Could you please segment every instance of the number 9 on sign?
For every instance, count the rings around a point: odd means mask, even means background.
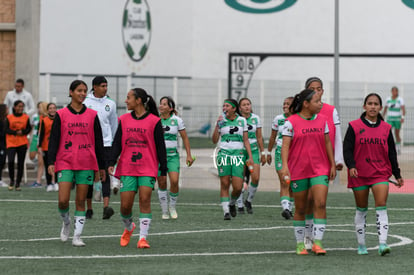
[[[241,87],[239,86],[243,86],[244,82],[244,78],[242,74],[238,74],[236,77],[236,86]]]

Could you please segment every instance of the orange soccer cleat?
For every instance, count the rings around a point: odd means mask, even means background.
[[[150,246],[145,238],[141,238],[138,242],[137,244],[137,248],[150,248]]]
[[[128,231],[125,227],[125,229],[121,237],[120,241],[120,245],[123,247],[127,246],[129,244],[131,236],[132,236],[133,232],[134,231],[136,227],[135,223],[132,223],[133,226],[131,231]]]

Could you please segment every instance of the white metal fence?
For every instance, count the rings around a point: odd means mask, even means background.
[[[134,87],[144,88],[157,101],[163,96],[171,96],[176,102],[179,112],[185,123],[190,136],[204,136],[209,135],[200,133],[209,122],[212,126],[220,113],[222,102],[228,96],[226,79],[198,79],[163,77],[113,76],[107,76],[108,84],[108,93],[117,103],[119,116],[126,111],[124,102],[129,88]],[[282,111],[281,106],[284,98],[294,95],[303,89],[304,81],[300,80],[285,81],[267,80],[252,80],[247,95],[252,101],[254,112],[261,117],[263,126],[263,133],[266,140],[270,136],[272,119]],[[358,118],[363,111],[362,105],[365,95],[371,92],[378,92],[384,100],[390,95],[391,84],[383,83],[348,83],[340,83],[340,105],[336,106],[340,114],[342,125],[342,132],[345,133],[349,121]],[[94,75],[65,75],[41,74],[41,86],[39,100],[55,102],[60,107],[64,106],[69,102],[68,91],[70,83],[76,79],[83,79],[90,86]],[[414,90],[414,83],[398,85],[400,94],[405,100],[407,112],[402,134],[403,142],[407,145],[414,144],[413,109],[410,102],[414,102],[414,93],[408,92]],[[333,103],[333,96],[330,92],[334,84],[328,82],[324,84],[325,93],[322,101],[329,103]]]

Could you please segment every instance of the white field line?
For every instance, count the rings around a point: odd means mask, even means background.
[[[239,228],[217,229],[194,230],[180,231],[176,231],[157,233],[149,233],[150,237],[151,236],[178,235],[187,234],[212,233],[223,232],[251,231],[264,231],[269,230],[288,229],[292,229],[294,226],[275,226],[271,227],[247,228]],[[24,239],[18,239],[20,240],[12,239],[0,239],[0,242],[30,242],[47,241],[51,241],[60,240],[60,237],[54,237],[52,238],[46,238]],[[112,238],[118,238],[121,236],[118,234],[114,235],[102,235],[86,236],[82,235],[82,239]],[[328,224],[327,231],[342,231],[342,230],[338,229],[329,229],[329,227],[354,227],[354,224]],[[402,222],[398,223],[390,223],[389,226],[400,225],[414,225],[414,222]],[[367,227],[376,227],[376,224],[367,224]],[[139,236],[139,234],[133,234],[133,236]],[[378,234],[376,233],[367,233],[365,234]],[[346,233],[350,230],[344,230]]]
[[[203,253],[184,253],[162,254],[153,254],[141,255],[137,254],[127,255],[96,255],[68,256],[0,256],[0,260],[4,259],[8,260],[15,259],[20,260],[25,259],[29,260],[33,259],[35,260],[46,259],[101,259],[128,258],[135,258],[158,257],[184,257],[207,256],[222,256],[245,255],[254,255],[277,254],[292,254],[296,251],[276,251],[260,251],[238,252],[225,252]],[[398,239],[400,241],[396,243],[389,244],[390,247],[394,247],[412,244],[413,240],[403,236],[395,235],[388,235],[389,237]],[[261,228],[239,229],[240,230],[268,230],[273,229],[290,228],[286,226],[281,226],[279,227]],[[357,250],[354,248],[326,248],[326,250],[331,251],[348,251]],[[202,230],[200,231],[186,231],[193,233],[218,232],[214,230]],[[354,233],[354,230],[344,230],[336,229],[334,230],[330,230],[328,231],[349,232]],[[378,249],[378,246],[368,248],[368,250],[374,250]],[[225,230],[217,230],[219,231],[236,231],[231,229]],[[366,234],[376,235],[376,233],[371,233],[367,232]],[[166,233],[160,233],[157,235],[162,235]]]

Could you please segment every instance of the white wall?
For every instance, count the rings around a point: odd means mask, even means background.
[[[122,17],[126,0],[41,0],[41,39],[40,72],[87,74],[129,74],[133,72],[139,75],[189,76],[196,78],[227,78],[228,52],[281,52],[332,53],[334,45],[334,0],[300,0],[288,9],[279,12],[267,14],[251,14],[238,11],[226,5],[225,0],[177,0],[173,1],[157,0],[147,0],[151,12],[152,24],[151,40],[148,53],[141,62],[135,63],[130,61],[123,47],[122,34]],[[414,24],[414,10],[407,7],[400,1],[378,0],[346,0],[340,1],[340,51],[344,53],[414,53],[414,37],[411,29]],[[354,81],[411,82],[414,58],[405,60],[391,59],[341,59],[341,81]],[[326,80],[333,80],[333,63],[331,59],[299,58],[268,58],[259,68],[253,77],[260,79],[278,79],[283,80],[304,79],[311,75],[317,75]]]

